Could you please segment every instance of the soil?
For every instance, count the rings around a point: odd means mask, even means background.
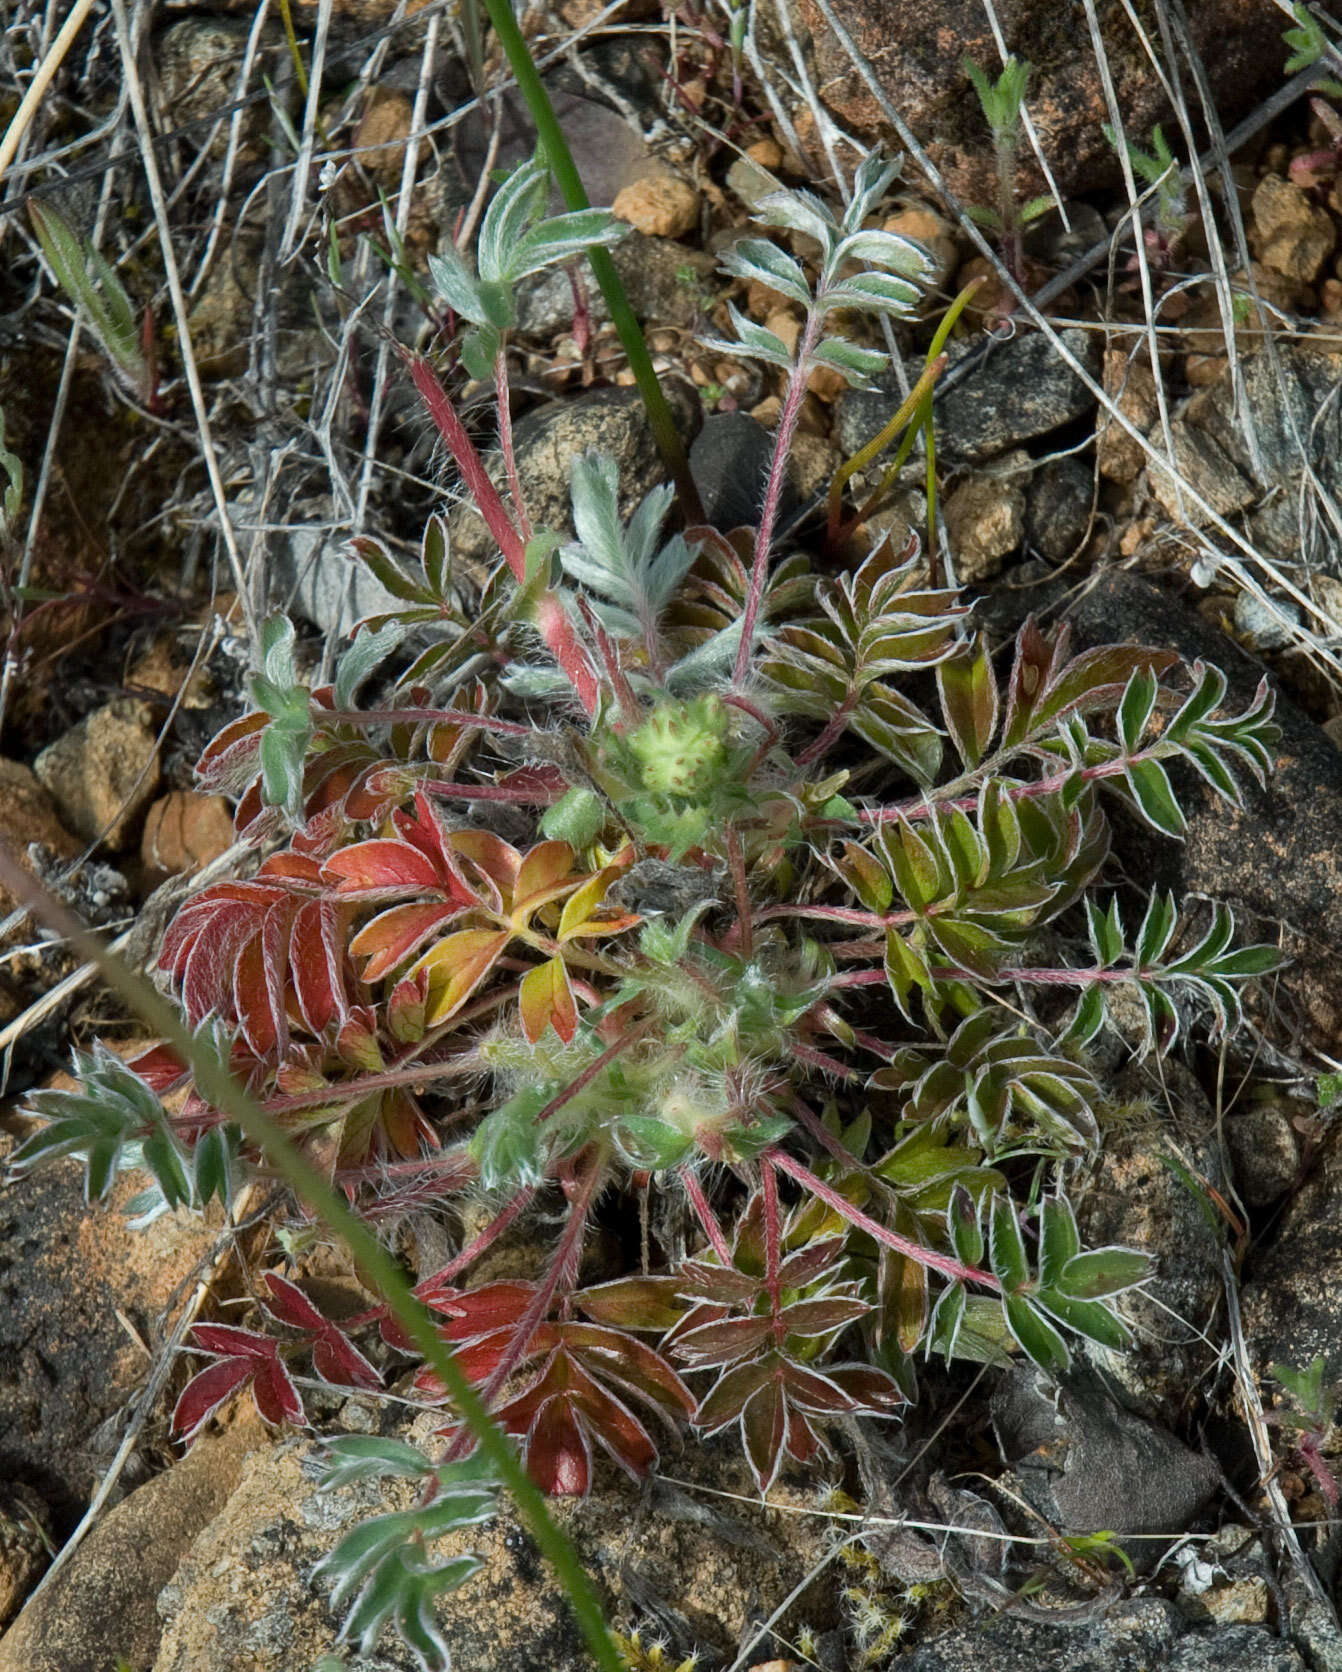
[[[1222,174],[1184,185],[1137,255],[1097,95],[1062,98],[1057,64],[1041,133],[1067,195],[1032,223],[1011,273],[953,193],[994,191],[976,109],[961,87],[953,125],[936,128],[950,95],[914,63],[918,140],[950,171],[926,178],[910,154],[881,219],[932,248],[942,288],[896,343],[908,378],[960,284],[987,275],[955,337],[936,405],[947,562],[998,643],[1029,613],[1072,620],[1080,640],[1154,639],[1226,666],[1238,690],[1266,675],[1281,694],[1285,736],[1276,784],[1237,813],[1202,805],[1178,854],[1123,850],[1129,878],[1232,900],[1248,933],[1281,941],[1294,964],[1223,1052],[1195,1043],[1123,1084],[1131,1122],[1098,1169],[1088,1211],[1107,1239],[1150,1245],[1164,1264],[1141,1324],[1149,1345],[1011,1449],[979,1376],[935,1369],[898,1446],[906,1496],[883,1507],[1026,1535],[1041,1513],[1086,1535],[1073,1510],[1122,1466],[1167,1474],[1160,1524],[1228,1540],[1215,1562],[1123,1563],[1090,1553],[1086,1662],[1018,1604],[1029,1579],[1062,1592],[1057,1556],[994,1566],[967,1532],[953,1562],[925,1540],[850,1550],[840,1594],[814,1606],[815,1654],[766,1640],[736,1665],[954,1667],[974,1646],[971,1612],[997,1608],[1002,1664],[1197,1666],[1222,1627],[1221,1668],[1342,1666],[1332,1590],[1338,1566],[1335,1400],[1305,1447],[1267,1373],[1273,1360],[1342,1373],[1342,1309],[1336,1304],[1336,1085],[1342,958],[1336,856],[1342,849],[1342,419],[1342,94],[1275,102],[1288,48],[1267,64],[1283,18],[1238,6],[1220,117],[1250,129]],[[0,443],[22,462],[21,510],[0,532],[0,840],[86,919],[150,960],[174,890],[230,849],[229,806],[196,790],[191,767],[211,735],[242,713],[253,620],[292,608],[313,682],[344,631],[384,601],[354,588],[346,542],[364,531],[413,554],[428,514],[447,510],[466,585],[486,578],[492,551],[470,507],[449,508],[443,459],[387,339],[436,350],[481,441],[492,441],[487,392],[470,385],[427,290],[427,258],[473,218],[482,166],[508,167],[531,147],[515,102],[491,152],[455,22],[381,0],[334,5],[305,193],[299,197],[288,130],[306,111],[277,16],[253,30],[252,7],[134,0],[133,13],[208,426],[195,405],[108,14],[94,13],[38,111],[0,213]],[[632,228],[618,259],[711,507],[752,522],[781,402],[778,376],[704,344],[728,331],[727,301],[786,340],[799,324],[778,293],[728,280],[714,265],[775,179],[833,195],[864,144],[896,137],[830,24],[810,0],[800,37],[763,5],[748,50],[735,50],[717,10],[633,0],[603,11],[567,0],[524,12],[581,171]],[[36,1491],[58,1540],[76,1523],[144,1373],[138,1335],[153,1348],[214,1233],[127,1259],[69,1173],[6,1185],[0,1199],[0,1279],[16,1373],[0,1384],[0,1550],[23,1550],[11,1613],[41,1567],[3,1503]],[[563,532],[569,459],[594,439],[620,459],[622,498],[636,504],[660,470],[617,334],[584,269],[524,289],[510,363],[519,466],[543,521]],[[136,1027],[115,998],[86,980],[62,997],[79,960],[7,917],[0,990],[4,1146],[28,1130],[17,1100],[95,1038],[127,1039]],[[872,437],[901,395],[895,375],[870,394],[818,373],[805,399],[782,537],[804,542],[836,465]],[[99,234],[137,319],[120,368],[38,259],[30,198]],[[136,1616],[144,1668],[210,1664],[191,1634],[237,1538],[212,1498],[153,1584],[167,1596],[164,1659],[153,1609]],[[719,1667],[821,1552],[799,1536],[784,1549],[787,1585],[763,1562],[754,1591],[709,1606],[664,1583]],[[610,1568],[624,1626],[656,1634],[662,1583],[628,1584],[613,1529],[624,1501],[610,1484],[590,1545]],[[0,48],[0,118],[12,115],[43,42],[43,8],[22,0]],[[880,1508],[868,1435],[828,1480],[789,1481],[792,1504],[815,1510],[832,1488]],[[321,1554],[318,1522],[285,1528],[262,1462],[245,1476],[284,1565]],[[926,525],[921,461],[850,552]],[[415,150],[396,280],[387,279],[383,199],[395,214],[417,107],[433,141]],[[1134,144],[1158,117],[1182,161],[1189,145],[1133,57]],[[303,1653],[332,1647],[330,1612],[313,1603],[300,1622]],[[126,1485],[170,1457],[157,1411]],[[960,18],[937,50],[950,66],[984,45]],[[52,1629],[23,1666],[73,1668]],[[254,1600],[231,1587],[229,1625],[247,1638]],[[849,4],[859,50],[885,13]],[[1043,326],[1012,304],[1015,280],[1043,301]],[[313,52],[313,8],[298,5],[299,56]],[[849,486],[857,506],[880,480],[877,462]],[[952,1501],[962,1472],[999,1483]],[[304,1458],[290,1448],[275,1478],[295,1484]],[[1124,1594],[1108,1637],[1098,1601]],[[210,457],[232,530],[223,540]],[[1047,1508],[1025,1490],[1047,1473]]]

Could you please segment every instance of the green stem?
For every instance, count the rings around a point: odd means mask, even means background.
[[[603,1672],[621,1672],[621,1663],[605,1624],[600,1601],[572,1545],[552,1519],[542,1495],[438,1333],[428,1310],[415,1299],[406,1273],[325,1177],[285,1136],[223,1064],[214,1058],[182,1023],[172,1005],[114,955],[0,846],[0,882],[56,933],[66,939],[80,958],[95,964],[106,983],[192,1068],[198,1093],[228,1117],[262,1150],[271,1167],[338,1237],[451,1396],[456,1408],[512,1495],[523,1518],[559,1578],[594,1659]]]
[[[703,522],[703,508],[690,471],[686,449],[656,375],[647,345],[611,256],[604,248],[592,248],[587,255],[641,394],[656,445],[674,483],[685,520],[691,524]],[[591,206],[563,131],[509,0],[483,0],[488,16],[535,123],[548,161],[568,211],[578,211]]]

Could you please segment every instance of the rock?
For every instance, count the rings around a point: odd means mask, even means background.
[[[314,1565],[366,1512],[409,1508],[416,1494],[409,1483],[362,1483],[337,1492],[319,1493],[314,1485],[316,1446],[298,1439],[249,1459],[228,1505],[198,1538],[159,1599],[166,1626],[153,1672],[292,1672],[333,1648],[338,1621],[307,1579]],[[765,1510],[755,1502],[733,1503],[730,1517],[667,1486],[650,1495],[603,1467],[591,1498],[551,1501],[552,1512],[576,1543],[587,1570],[627,1622],[650,1598],[660,1602],[659,1624],[680,1622],[675,1658],[699,1648],[733,1651],[746,1622],[783,1599],[821,1552],[823,1536],[804,1518]],[[590,1663],[559,1587],[514,1513],[506,1507],[498,1521],[456,1536],[456,1546],[482,1555],[485,1567],[467,1586],[443,1599],[438,1616],[455,1665],[477,1672],[585,1672]],[[677,1475],[703,1473],[719,1489],[748,1491],[744,1467],[720,1451],[709,1466],[692,1458],[677,1459]],[[833,1604],[822,1579],[805,1590],[796,1615],[822,1629],[832,1621]],[[388,1672],[413,1672],[414,1658],[389,1634],[378,1647],[376,1665]],[[799,1506],[812,1500],[785,1486],[774,1491],[775,1502]],[[436,1542],[435,1554],[451,1555],[454,1540]]]
[[[113,852],[130,846],[140,816],[151,801],[160,776],[153,708],[138,699],[118,698],[94,711],[41,752],[34,764],[35,774],[52,796],[64,825],[86,842],[100,842]]]
[[[938,454],[951,461],[980,462],[1046,434],[1091,412],[1096,402],[1043,336],[1022,334],[994,347],[972,373],[936,403]],[[835,439],[847,457],[879,433],[901,400],[895,380],[887,379],[875,391],[851,390],[837,402]],[[1100,376],[1100,350],[1091,332],[1069,328],[1060,333],[1064,345],[1094,377]],[[920,374],[922,366],[909,362],[910,383]],[[968,349],[952,356],[955,361]]]
[[[717,263],[711,254],[672,241],[633,232],[609,251],[640,322],[693,329],[707,310],[708,288]],[[515,293],[518,335],[545,338],[571,328],[574,314],[573,288],[566,270],[551,268],[520,281]],[[608,323],[610,316],[606,301],[585,258],[579,265],[588,310],[594,326]]]
[[[1085,457],[1065,455],[1048,461],[1033,472],[1026,493],[1025,539],[1027,546],[1053,564],[1065,563],[1076,552],[1086,538],[1090,522],[1094,492],[1093,468]]]
[[[1298,522],[1298,501],[1305,472],[1312,472],[1325,496],[1342,496],[1342,411],[1334,393],[1342,372],[1342,355],[1309,341],[1277,347],[1275,354],[1253,353],[1242,360],[1246,415],[1243,422],[1236,416],[1233,387],[1225,378],[1193,397],[1172,425],[1178,463],[1190,469],[1194,483],[1224,517],[1255,506],[1248,520],[1251,537],[1270,552],[1300,562],[1302,551],[1322,568],[1342,574],[1342,568],[1331,541],[1318,541],[1316,550],[1307,545]],[[1169,474],[1154,467],[1150,473],[1152,490],[1170,515],[1178,515]],[[1202,520],[1194,507],[1186,505],[1182,520],[1196,525]],[[1256,438],[1259,450],[1256,460],[1247,431]]]
[[[327,528],[297,522],[274,536],[269,548],[267,572],[270,606],[301,617],[334,639],[344,638],[366,616],[405,609],[404,601],[391,594],[361,561],[346,541],[332,539]],[[239,520],[246,520],[247,509],[240,509]]]
[[[800,430],[795,434],[789,458],[789,474],[799,499],[804,503],[814,496],[827,493],[831,479],[843,461],[842,456],[837,447],[826,438]]]
[[[79,845],[61,823],[53,799],[29,767],[0,757],[0,843],[30,872],[34,868],[27,852],[30,844],[40,843],[60,858],[71,859],[79,852]],[[0,916],[6,916],[15,909],[16,902],[7,889],[0,887]]]
[[[1233,1168],[1237,1192],[1248,1207],[1263,1207],[1275,1201],[1297,1181],[1301,1163],[1300,1140],[1291,1118],[1291,1104],[1276,1100],[1264,1103],[1249,1102],[1227,1111],[1224,1123],[1225,1138]]]
[[[1120,1601],[1091,1622],[1060,1626],[1016,1619],[1006,1613],[961,1626],[901,1657],[899,1672],[977,1672],[986,1665],[996,1672],[1157,1672],[1306,1672],[1306,1663],[1297,1651],[1265,1628],[1241,1625],[1200,1630],[1190,1628],[1171,1603],[1156,1597]]]
[[[359,163],[375,181],[388,191],[397,190],[402,176],[407,141],[412,129],[413,103],[405,93],[391,87],[375,87],[371,91],[353,140]]]
[[[738,197],[748,210],[753,210],[762,198],[783,188],[783,184],[772,171],[779,165],[761,161],[749,155],[736,157],[726,172],[725,183],[728,189]]]
[[[1104,1388],[1095,1373],[1078,1364],[1056,1386],[1032,1367],[1017,1369],[999,1383],[992,1398],[993,1421],[1002,1453],[1014,1468],[1024,1496],[1052,1525],[1068,1535],[1110,1530],[1120,1535],[1169,1533],[1172,1537],[1188,1529],[1219,1487],[1219,1470],[1211,1459],[1189,1450],[1168,1432],[1123,1409]],[[1143,1539],[1124,1544],[1130,1558],[1141,1568],[1153,1566],[1164,1552],[1158,1541]]]
[[[19,1481],[0,1485],[0,1634],[17,1613],[48,1563],[52,1544],[49,1509],[40,1495]]]
[[[229,141],[229,119],[237,92],[237,68],[245,49],[248,25],[219,17],[187,17],[169,27],[161,34],[154,51],[165,119],[174,130],[186,130],[182,136],[191,150],[200,150],[208,140],[211,156],[224,157]],[[253,132],[259,127],[255,112],[243,111],[244,130]]]
[[[1302,188],[1275,174],[1264,176],[1252,196],[1250,242],[1255,254],[1265,265],[1288,278],[1307,285],[1313,283],[1333,249],[1336,237],[1334,224],[1327,210],[1313,202]]]
[[[670,172],[660,171],[643,176],[623,188],[616,196],[612,205],[612,213],[646,236],[677,239],[692,231],[698,223],[700,202],[698,193],[686,182]]]
[[[1204,1098],[1191,1075],[1172,1059],[1162,1064],[1180,1130],[1175,1144],[1159,1130],[1111,1131],[1075,1202],[1083,1246],[1118,1244],[1146,1251],[1154,1257],[1154,1272],[1143,1287],[1120,1298],[1117,1309],[1133,1331],[1133,1345],[1117,1353],[1086,1343],[1083,1352],[1121,1391],[1132,1407],[1157,1419],[1175,1420],[1191,1387],[1214,1360],[1215,1347],[1203,1338],[1223,1296],[1220,1249],[1209,1227],[1188,1168],[1220,1190],[1225,1185],[1214,1144],[1191,1135],[1214,1126]],[[1162,1096],[1157,1082],[1143,1083],[1139,1066],[1132,1065],[1118,1075],[1115,1094],[1121,1098]]]
[[[193,1538],[223,1508],[239,1477],[244,1456],[266,1438],[259,1417],[242,1415],[221,1433],[204,1435],[184,1458],[125,1497],[98,1523],[45,1591],[34,1599],[0,1641],[0,1672],[107,1672],[119,1656],[136,1669],[148,1667],[157,1653],[161,1627],[155,1601]]]
[[[1189,487],[1222,519],[1232,518],[1255,503],[1259,493],[1209,433],[1182,419],[1170,426],[1176,472],[1172,473],[1163,465],[1150,464],[1148,472],[1151,492],[1168,516],[1181,525],[1198,527],[1207,519],[1181,490]]]
[[[1159,414],[1154,376],[1148,358],[1119,349],[1111,349],[1105,352],[1103,367],[1103,387],[1122,415],[1143,433],[1149,433],[1158,422]],[[1146,464],[1146,454],[1137,441],[1115,422],[1107,411],[1101,411],[1097,430],[1098,469],[1104,478],[1120,483],[1135,480]]]
[[[1016,451],[995,462],[995,467],[976,472],[957,485],[946,498],[945,509],[956,575],[961,585],[974,585],[1000,572],[1005,557],[1016,550],[1024,537],[1026,500],[1025,487],[1031,463],[1026,453]]]
[[[1002,62],[977,0],[938,0],[893,7],[885,0],[833,0],[833,12],[867,61],[869,72],[964,203],[997,205],[994,153],[982,109],[962,65],[968,55],[995,78]],[[1002,50],[1034,66],[1026,104],[1061,191],[1091,192],[1120,179],[1119,164],[1101,129],[1108,116],[1099,71],[1086,28],[1062,30],[1054,8],[1023,5],[1001,12]],[[1191,39],[1206,68],[1219,116],[1229,125],[1248,109],[1257,88],[1281,84],[1281,19],[1268,0],[1192,0],[1186,8]],[[815,86],[846,129],[899,149],[885,114],[815,0],[804,0],[800,19],[815,41]],[[1129,135],[1146,136],[1156,122],[1171,122],[1161,82],[1118,0],[1105,0],[1096,8],[1105,51]],[[1020,144],[1016,185],[1018,202],[1046,189],[1029,145]]]
[[[708,416],[690,449],[691,468],[703,502],[706,521],[716,527],[727,529],[743,526],[757,527],[774,450],[775,437],[754,419],[742,413],[721,413]],[[791,482],[784,491],[788,503],[795,501]]]
[[[144,1380],[145,1357],[117,1316],[120,1312],[150,1344],[160,1340],[158,1319],[179,1286],[213,1245],[222,1223],[216,1207],[204,1218],[167,1214],[142,1231],[131,1230],[119,1210],[146,1181],[133,1173],[116,1182],[108,1205],[88,1207],[83,1198],[82,1168],[64,1160],[41,1169],[0,1193],[0,1477],[28,1483],[52,1506],[58,1532],[67,1533],[86,1502],[106,1460],[98,1430]],[[13,1137],[0,1132],[0,1164],[15,1147]]]
[[[232,814],[225,797],[189,791],[172,791],[154,804],[147,817],[141,844],[141,860],[148,870],[168,874],[194,870],[207,865],[230,847],[234,839]]]
[[[1299,628],[1302,618],[1299,606],[1288,600],[1274,600],[1270,603],[1264,603],[1248,592],[1240,592],[1236,598],[1234,608],[1234,624],[1252,649],[1265,652],[1288,649],[1297,636],[1291,631],[1292,625]]]
[[[1242,1294],[1243,1322],[1255,1364],[1264,1370],[1273,1360],[1304,1368],[1320,1353],[1334,1367],[1342,1363],[1342,1295],[1336,1277],[1342,1254],[1342,1167],[1334,1147],[1327,1147],[1313,1172],[1288,1204],[1274,1228],[1271,1244],[1256,1256],[1247,1271]]]
[[[527,414],[515,428],[514,439],[517,465],[533,527],[549,527],[567,538],[572,528],[570,475],[573,460],[590,447],[612,455],[619,469],[621,516],[629,516],[649,490],[663,479],[663,469],[638,392],[634,389],[605,389],[574,399],[554,403]],[[469,575],[487,575],[502,559],[474,505],[462,502],[448,518],[455,562]],[[669,378],[663,385],[683,436],[691,441],[701,422],[698,398],[689,385]]]

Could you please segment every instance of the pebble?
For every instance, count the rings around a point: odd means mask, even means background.
[[[118,851],[130,846],[136,824],[152,798],[160,777],[153,709],[138,699],[118,698],[96,710],[40,753],[34,764],[34,772],[50,794],[66,827],[87,842],[101,840],[109,850]]]
[[[1007,455],[1001,462],[1003,473],[976,473],[963,481],[947,496],[945,510],[958,581],[967,586],[999,574],[1006,556],[1018,549],[1024,537],[1026,501],[1025,485],[1028,480],[1029,456],[1022,451]]]
[[[1276,600],[1267,605],[1249,592],[1241,592],[1236,599],[1234,610],[1234,626],[1254,650],[1269,652],[1284,650],[1295,641],[1290,626],[1301,624],[1301,613],[1297,605],[1287,600]]]
[[[699,194],[687,183],[669,172],[659,172],[638,179],[623,188],[616,196],[612,206],[613,214],[647,236],[679,238],[693,230],[697,223],[699,214]]]
[[[1306,193],[1299,187],[1273,174],[1261,180],[1252,198],[1251,244],[1262,263],[1288,278],[1304,284],[1313,283],[1337,242],[1334,224],[1326,209],[1312,203]]]
[[[141,859],[148,870],[172,874],[194,870],[208,864],[228,849],[234,841],[233,819],[226,800],[222,795],[206,795],[191,791],[173,791],[156,801],[148,813],[141,842]]]

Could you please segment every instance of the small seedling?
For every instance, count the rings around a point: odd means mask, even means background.
[[[1182,237],[1186,224],[1186,193],[1177,162],[1169,148],[1159,124],[1153,128],[1151,150],[1147,151],[1128,140],[1123,144],[1134,174],[1155,192],[1155,205],[1151,225],[1144,229],[1143,237],[1150,263],[1155,270],[1162,271],[1172,263],[1175,243]],[[1105,123],[1102,130],[1110,145],[1117,151],[1121,144],[1113,127]],[[1136,266],[1135,256],[1129,266]]]
[[[1278,1361],[1269,1366],[1269,1373],[1288,1395],[1291,1405],[1266,1412],[1268,1421],[1290,1433],[1296,1453],[1304,1464],[1330,1507],[1336,1509],[1342,1496],[1337,1478],[1324,1458],[1322,1449],[1332,1425],[1339,1401],[1339,1384],[1327,1379],[1325,1358],[1320,1354],[1304,1371]]]
[[[972,60],[964,59],[964,68],[971,79],[990,130],[996,163],[998,202],[996,209],[974,206],[967,211],[974,220],[997,234],[1004,262],[1012,276],[1019,282],[1024,274],[1023,230],[1055,207],[1051,196],[1044,194],[1017,204],[1015,177],[1022,127],[1022,112],[1032,66],[1013,57],[1008,58],[995,82]]]

